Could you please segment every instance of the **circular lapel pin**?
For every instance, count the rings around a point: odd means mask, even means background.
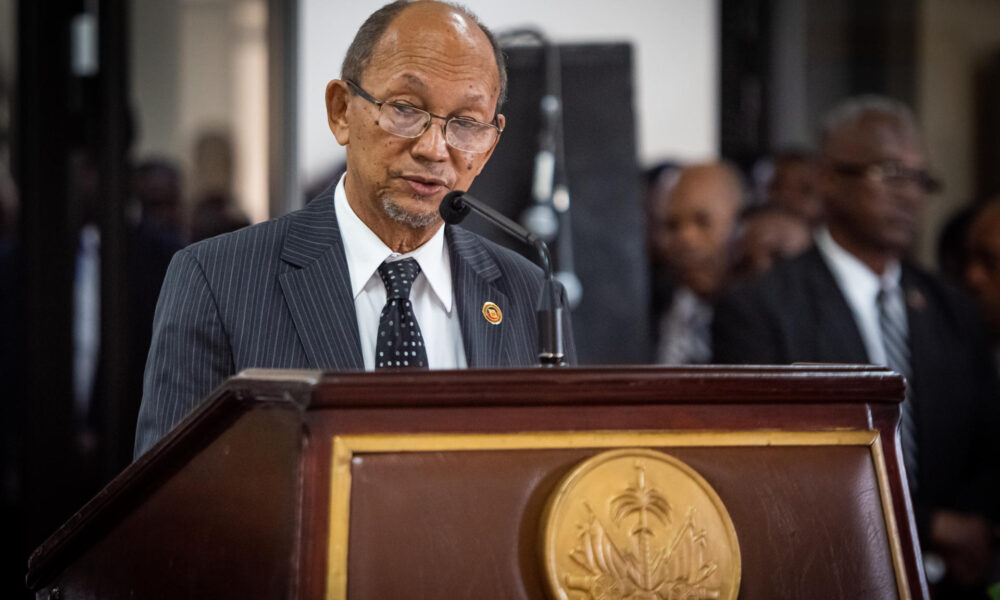
[[[502,322],[503,316],[499,307],[494,302],[484,302],[482,309],[482,313],[486,321],[494,325],[498,325]]]

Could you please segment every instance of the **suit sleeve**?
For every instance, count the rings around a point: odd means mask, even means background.
[[[151,345],[145,369],[142,400],[138,418],[134,457],[138,459],[198,405],[205,396],[234,372],[234,364],[228,335],[224,328],[215,296],[197,259],[189,250],[181,250],[172,259],[167,271],[156,308]]]

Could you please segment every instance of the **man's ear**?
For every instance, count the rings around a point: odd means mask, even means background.
[[[327,83],[325,98],[328,117],[328,126],[341,146],[349,144],[349,127],[347,115],[347,111],[351,95],[347,83],[341,80],[335,79]]]
[[[482,161],[479,165],[476,171],[476,176],[479,175],[492,155],[502,135],[500,135],[494,144],[485,154]],[[496,124],[501,131],[505,128],[505,116],[502,114],[498,114],[496,118]]]

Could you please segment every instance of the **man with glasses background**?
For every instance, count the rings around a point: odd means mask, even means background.
[[[907,392],[901,413],[900,438],[919,531],[931,581],[942,580],[939,586],[981,587],[989,571],[992,539],[989,520],[997,514],[997,441],[1000,437],[1000,406],[980,323],[967,299],[906,259],[916,238],[923,203],[940,185],[928,171],[927,160],[915,119],[907,106],[885,98],[869,96],[847,101],[828,115],[821,133],[821,183],[828,223],[816,233],[815,247],[728,294],[718,303],[713,328],[714,360],[720,363],[777,363],[808,362],[869,363],[889,366],[907,378]]]
[[[336,371],[389,368],[517,367],[535,365],[537,354],[535,305],[542,285],[542,271],[517,254],[442,221],[437,208],[448,191],[467,190],[493,153],[505,123],[500,109],[506,90],[505,61],[493,35],[464,9],[445,3],[399,1],[385,6],[366,19],[348,50],[340,77],[327,85],[328,126],[347,154],[346,175],[303,209],[272,221],[193,245],[175,255],[163,285],[155,319],[134,454],[141,456],[226,378],[246,368],[306,368]],[[571,338],[564,341],[568,362],[576,359]]]

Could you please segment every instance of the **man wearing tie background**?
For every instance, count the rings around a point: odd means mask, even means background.
[[[713,327],[714,357],[717,363],[843,362],[887,365],[907,377],[907,394],[901,410],[900,438],[924,554],[943,557],[948,577],[941,585],[978,586],[987,578],[992,543],[989,519],[997,517],[996,441],[1000,435],[999,402],[976,310],[952,289],[905,259],[917,235],[922,203],[939,185],[928,172],[926,156],[914,118],[907,107],[885,98],[864,97],[846,102],[832,112],[824,124],[821,143],[823,158],[821,183],[827,211],[827,227],[818,231],[814,248],[726,295],[717,305]],[[927,573],[932,582],[942,574],[931,562]]]
[[[193,245],[175,255],[165,280],[156,314],[134,453],[141,456],[226,378],[246,368],[303,368],[329,370],[404,368],[521,367],[537,362],[535,307],[542,284],[542,271],[520,256],[457,227],[444,226],[437,209],[448,191],[467,190],[492,154],[505,123],[499,111],[507,87],[503,57],[492,34],[466,11],[441,2],[392,2],[370,16],[358,32],[343,63],[342,76],[327,85],[328,127],[348,152],[345,176],[304,208],[281,218]],[[568,361],[576,359],[571,338],[565,341]]]

